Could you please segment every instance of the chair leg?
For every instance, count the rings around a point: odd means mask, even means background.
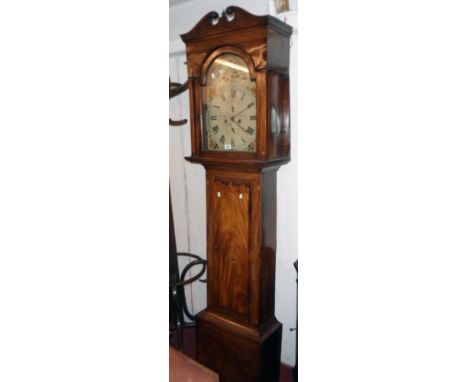
[[[177,292],[177,287],[173,286],[171,289],[175,310],[174,315],[176,329],[176,333],[178,346],[178,350],[184,352],[183,331],[184,318],[183,315],[183,309],[180,303]]]
[[[183,313],[181,309],[178,311],[179,315],[176,325],[177,338],[178,344],[178,349],[182,352],[184,353],[185,349],[184,348],[183,334],[182,319],[184,319],[180,317]]]

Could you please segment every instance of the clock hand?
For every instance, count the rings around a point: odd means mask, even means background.
[[[247,110],[253,106],[254,106],[254,103],[250,103],[247,107],[237,113],[231,117],[231,120],[233,120],[233,118]]]
[[[232,132],[235,134],[236,134],[236,132],[234,128],[233,127],[229,121],[228,123],[229,127],[230,127]]]
[[[232,118],[232,122],[233,122],[238,125],[241,129],[242,131],[246,132],[246,129],[242,126],[236,121],[233,119]]]

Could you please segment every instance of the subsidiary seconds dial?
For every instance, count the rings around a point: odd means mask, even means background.
[[[205,149],[215,151],[231,151],[256,152],[256,89],[255,82],[250,79],[249,70],[243,59],[235,54],[223,54],[216,58],[211,65],[207,73],[206,85],[203,91],[204,108],[205,144]]]

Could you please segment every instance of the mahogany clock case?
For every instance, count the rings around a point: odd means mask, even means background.
[[[205,15],[191,31],[181,36],[186,45],[191,121],[191,156],[185,159],[195,163],[201,163],[206,170],[207,250],[207,308],[197,315],[196,328],[197,360],[218,373],[222,382],[278,382],[280,365],[282,326],[274,316],[276,252],[276,176],[278,168],[290,160],[289,85],[289,47],[292,28],[272,16],[255,16],[238,7],[229,7],[221,16],[214,12]],[[203,98],[206,75],[213,61],[222,54],[235,54],[245,62],[251,81],[255,82],[256,102],[256,146],[253,152],[226,150],[207,150]]]
[[[246,166],[263,167],[267,165],[281,164],[290,161],[289,81],[289,47],[292,30],[290,26],[271,16],[255,16],[238,7],[228,7],[221,18],[215,11],[205,15],[191,31],[181,36],[186,45],[190,100],[192,156],[188,160],[200,163],[212,163],[222,161],[228,164],[242,163]],[[256,126],[257,130],[256,149],[255,153],[219,152],[206,150],[204,145],[203,100],[202,90],[206,83],[206,74],[212,62],[221,55],[230,53],[235,54],[244,60],[248,67],[251,79],[256,82]]]
[[[267,381],[278,381],[280,368],[282,326],[274,316],[276,250],[276,168],[271,168],[251,172],[226,169],[207,169],[207,208],[208,236],[207,255],[208,265],[207,272],[208,278],[207,309],[198,314],[196,332],[197,360],[219,373],[222,381],[250,382]]]

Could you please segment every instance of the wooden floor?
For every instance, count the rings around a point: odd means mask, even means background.
[[[184,331],[184,352],[189,358],[195,359],[195,328],[185,328]],[[293,382],[294,380],[291,367],[285,364],[281,364],[280,377],[280,382]],[[170,338],[170,345],[177,348],[177,340],[175,334]]]

